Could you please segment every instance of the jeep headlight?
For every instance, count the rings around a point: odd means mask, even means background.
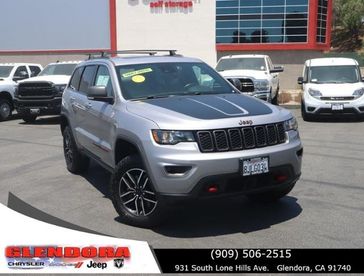
[[[297,121],[295,117],[292,117],[292,118],[284,122],[284,125],[285,131],[296,130],[298,129],[298,125]]]
[[[164,130],[152,130],[152,135],[154,139],[158,144],[167,145],[173,145],[177,144],[181,142],[194,142],[195,140],[193,133],[190,131],[184,131]]]
[[[65,89],[67,85],[68,84],[63,84],[59,85],[54,85],[56,91],[56,95],[58,96],[62,96],[63,92]]]
[[[255,82],[254,80],[254,85],[256,90],[259,91],[268,91],[269,89],[269,82],[266,80],[256,80]]]
[[[360,88],[362,89],[357,89],[359,90],[354,91],[353,95],[355,99],[359,98],[364,95],[364,88]]]
[[[309,94],[313,97],[319,99],[322,95],[320,91],[313,89],[310,88],[308,91]]]

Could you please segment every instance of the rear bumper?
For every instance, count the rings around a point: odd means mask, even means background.
[[[46,99],[30,99],[32,100],[18,99],[18,98],[14,100],[14,104],[16,109],[18,113],[23,114],[30,115],[28,114],[37,115],[59,115],[61,110],[62,97],[56,97],[56,98]]]

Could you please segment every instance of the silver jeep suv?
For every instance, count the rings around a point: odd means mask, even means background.
[[[111,172],[111,192],[114,206],[124,222],[138,226],[149,227],[160,222],[171,204],[192,198],[218,198],[222,196],[243,194],[255,200],[276,200],[289,193],[300,176],[303,150],[295,119],[289,111],[242,94],[213,69],[200,60],[176,55],[174,50],[165,55],[152,51],[136,51],[137,55],[127,55],[123,57],[103,57],[90,59],[78,65],[63,95],[62,103],[61,128],[64,140],[64,152],[67,168],[71,173],[80,173],[87,170],[90,157]]]

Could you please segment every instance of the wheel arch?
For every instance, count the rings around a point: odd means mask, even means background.
[[[65,128],[67,127],[65,126],[70,126],[68,118],[64,115],[62,114],[60,117],[60,125],[61,133],[63,133]]]
[[[13,98],[10,92],[6,91],[1,91],[0,94],[0,99],[4,99],[8,100],[11,105],[11,109],[14,110],[14,107]]]
[[[124,137],[118,137],[115,143],[114,160],[116,165],[124,158],[129,155],[136,154],[140,156],[143,160],[143,156],[141,151],[139,147],[136,143],[129,140]]]

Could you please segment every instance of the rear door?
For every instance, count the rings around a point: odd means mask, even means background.
[[[73,110],[75,114],[76,124],[75,128],[78,142],[86,149],[90,150],[92,147],[92,142],[95,138],[90,136],[91,135],[87,129],[88,119],[88,109],[90,108],[89,103],[87,96],[88,91],[89,87],[93,84],[97,68],[97,65],[91,65],[85,67],[82,74],[79,85],[78,92],[71,100],[73,101]]]

